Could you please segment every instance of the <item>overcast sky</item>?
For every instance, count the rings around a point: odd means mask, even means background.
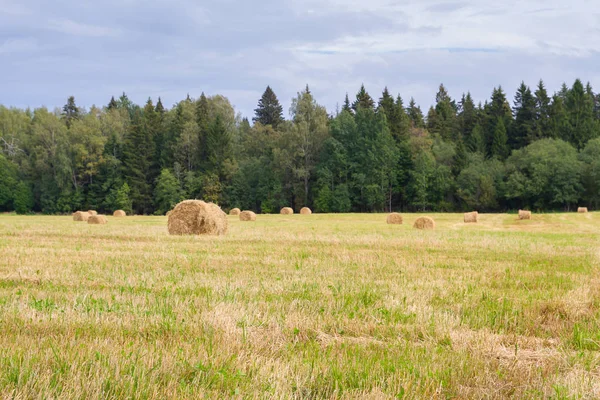
[[[201,92],[226,95],[239,112],[251,117],[257,101],[267,85],[271,85],[287,111],[292,96],[308,83],[318,102],[333,112],[347,91],[353,98],[362,82],[376,100],[386,84],[394,95],[400,93],[406,102],[413,96],[425,111],[434,101],[437,88],[442,81],[455,99],[468,89],[479,102],[488,98],[494,86],[503,85],[511,100],[521,79],[533,86],[542,77],[552,93],[565,81],[569,84],[578,76],[600,90],[600,0],[470,0],[466,1],[422,0],[397,1],[393,0],[102,0],[0,0],[0,104],[24,107],[61,106],[69,95],[74,95],[79,106],[105,105],[111,96],[126,92],[133,101],[143,104],[150,95],[154,100],[160,95],[168,108],[188,94],[197,98]]]

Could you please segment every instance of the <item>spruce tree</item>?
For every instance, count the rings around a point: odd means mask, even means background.
[[[384,112],[388,121],[393,118],[394,110],[394,99],[390,94],[387,87],[385,87],[381,97],[378,104],[378,109]]]
[[[349,99],[348,94],[349,93],[346,93],[343,108],[342,106],[342,111],[346,111],[350,113],[351,115],[353,112]]]
[[[495,157],[503,161],[508,155],[509,151],[507,141],[508,140],[503,118],[498,117],[494,130],[490,152],[492,157]]]
[[[356,112],[360,108],[374,110],[375,103],[371,96],[367,92],[363,84],[360,89],[356,96],[356,99],[351,108]]]
[[[283,108],[270,86],[267,87],[258,103],[258,107],[254,110],[256,114],[252,121],[265,125],[271,125],[275,130],[283,121]]]
[[[535,96],[535,118],[534,129],[535,139],[539,139],[549,137],[553,137],[551,132],[550,121],[550,106],[551,102],[546,89],[542,80],[540,80],[538,84],[537,89],[534,94]]]
[[[198,128],[198,147],[199,151],[198,158],[198,163],[201,167],[206,168],[208,161],[208,157],[207,140],[209,124],[209,107],[208,100],[203,91],[196,105],[196,121]]]
[[[416,105],[414,98],[411,98],[407,112],[410,122],[412,128],[424,128],[424,121],[423,114],[420,107]]]
[[[526,86],[524,82],[522,82],[515,95],[513,112],[514,111],[515,120],[511,127],[509,139],[509,146],[513,149],[518,149],[524,147],[536,139],[535,128],[535,122],[536,106],[535,99],[529,87]]]
[[[465,143],[470,143],[473,130],[475,126],[478,122],[477,110],[471,95],[469,91],[466,95],[463,94],[462,98],[459,104],[458,126],[458,130],[464,139]]]
[[[66,125],[70,128],[73,120],[79,119],[80,115],[80,111],[76,105],[74,96],[70,96],[67,101],[67,103],[63,106],[62,111],[62,115],[65,121]]]
[[[456,143],[455,154],[453,158],[453,163],[452,168],[454,176],[458,176],[463,169],[468,165],[468,159],[467,152],[465,147],[464,142],[462,137],[458,137]]]
[[[110,101],[108,105],[107,106],[107,110],[112,110],[117,109],[118,105],[114,97],[115,96],[112,96]]]

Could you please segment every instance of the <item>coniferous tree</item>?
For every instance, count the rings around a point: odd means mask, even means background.
[[[79,109],[76,105],[74,96],[70,96],[67,101],[67,102],[63,107],[62,111],[62,115],[68,128],[72,125],[72,121],[80,118],[80,113]]]
[[[474,128],[478,121],[477,110],[471,95],[469,92],[465,95],[463,94],[462,98],[459,104],[458,124],[458,130],[462,136],[464,141],[467,145],[472,142],[471,136]]]
[[[442,83],[436,95],[435,113],[431,114],[435,116],[430,122],[429,115],[428,118],[427,125],[430,132],[439,134],[444,140],[456,140],[458,131],[456,117],[456,104],[450,97],[446,89]]]
[[[407,112],[410,122],[412,128],[421,128],[425,127],[424,122],[423,114],[420,107],[421,106],[417,106],[414,98],[411,98]]]
[[[263,125],[272,125],[276,130],[283,121],[283,108],[270,86],[267,87],[258,103],[258,107],[254,110],[256,114],[252,121],[260,123]]]
[[[583,148],[588,141],[598,136],[600,133],[597,128],[597,121],[594,120],[594,106],[593,93],[590,85],[586,90],[581,81],[577,79],[567,94],[565,103],[569,124],[569,141],[578,148]]]
[[[453,164],[452,169],[454,176],[458,176],[463,169],[468,165],[468,160],[466,148],[463,141],[462,137],[459,137],[456,143],[455,154],[453,158]]]
[[[115,96],[112,96],[110,101],[108,105],[107,106],[107,110],[111,111],[112,110],[117,109],[118,105],[114,97]]]
[[[349,100],[348,93],[346,93],[343,108],[342,106],[342,111],[346,111],[352,114],[353,112],[351,105]]]
[[[375,103],[371,96],[367,92],[363,84],[360,89],[356,96],[356,99],[351,108],[356,112],[359,108],[368,109],[374,109]]]
[[[534,94],[535,96],[535,115],[534,128],[535,140],[548,137],[558,137],[553,135],[550,124],[550,112],[551,100],[548,95],[547,91],[542,80],[540,80],[537,89]]]
[[[511,127],[509,138],[509,146],[513,149],[518,149],[524,147],[536,138],[535,129],[535,124],[536,104],[535,99],[529,87],[526,86],[524,82],[522,82],[516,93],[513,108],[515,119]]]
[[[208,100],[203,91],[196,106],[196,121],[198,129],[198,148],[199,152],[198,157],[199,165],[206,167],[208,162],[208,133],[210,118]]]
[[[496,124],[495,124],[491,147],[490,150],[491,156],[503,160],[508,156],[509,150],[507,143],[507,139],[508,140],[503,118],[499,117]]]

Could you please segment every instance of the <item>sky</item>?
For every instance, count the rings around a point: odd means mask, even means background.
[[[62,106],[72,94],[79,106],[106,105],[111,97],[126,92],[133,101],[142,104],[150,97],[156,100],[160,96],[167,108],[188,95],[196,99],[201,93],[225,95],[243,116],[252,117],[257,102],[267,85],[271,86],[283,105],[287,116],[291,98],[308,84],[317,101],[333,113],[347,92],[352,100],[362,83],[376,100],[386,85],[393,95],[401,94],[406,104],[412,96],[425,111],[434,102],[437,89],[442,82],[455,99],[470,90],[476,101],[486,101],[495,86],[502,85],[511,100],[522,79],[532,87],[542,78],[550,92],[558,90],[563,81],[570,85],[577,78],[588,81],[600,92],[600,0],[468,0],[464,1],[442,0],[171,0],[0,0],[0,104],[19,107]]]

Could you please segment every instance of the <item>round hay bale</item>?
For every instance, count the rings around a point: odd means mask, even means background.
[[[478,221],[478,212],[476,211],[472,212],[466,213],[464,215],[464,223],[477,223]]]
[[[303,207],[300,211],[300,214],[305,215],[311,215],[312,213],[311,209],[307,207]]]
[[[173,210],[171,210],[167,212],[166,215],[168,217],[169,217],[172,211]]]
[[[234,208],[230,210],[229,215],[236,216],[240,215],[241,211],[239,208]]]
[[[519,219],[520,220],[530,220],[532,219],[532,215],[531,211],[521,210],[519,210],[519,215],[518,213]]]
[[[113,214],[114,217],[126,217],[126,212],[122,210],[116,210]]]
[[[431,230],[435,229],[435,222],[432,218],[428,217],[419,217],[415,222],[413,226],[414,228],[424,230]]]
[[[578,213],[588,213],[588,208],[586,207],[579,207],[578,209]]]
[[[292,208],[288,207],[285,207],[281,209],[280,214],[285,215],[290,215],[294,214],[294,210]]]
[[[256,214],[252,211],[244,211],[240,213],[239,216],[240,221],[256,221]]]
[[[86,211],[88,212],[90,216],[93,216],[98,215],[97,211],[91,210]]]
[[[85,222],[89,220],[90,214],[87,212],[78,211],[74,213],[73,214],[73,220],[79,222]]]
[[[91,215],[88,219],[88,224],[107,224],[107,220],[104,215]]]
[[[387,221],[386,219],[387,224],[403,224],[403,218],[401,214],[397,213],[392,213],[387,216]]]
[[[223,235],[227,233],[228,229],[228,223],[226,215],[219,206],[213,203],[209,203],[199,200],[185,200],[176,205],[168,216],[168,230],[171,235]]]

